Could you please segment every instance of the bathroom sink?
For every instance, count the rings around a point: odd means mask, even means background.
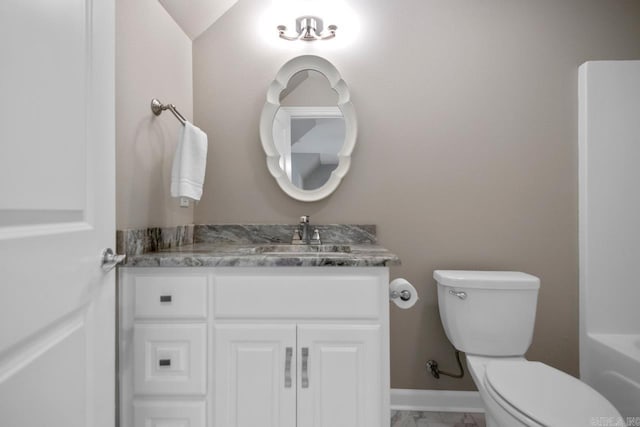
[[[324,244],[318,245],[294,245],[280,244],[278,245],[269,245],[259,246],[255,248],[255,253],[268,255],[273,254],[300,254],[323,253],[350,253],[352,248],[348,245]]]

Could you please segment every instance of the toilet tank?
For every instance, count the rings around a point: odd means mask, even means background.
[[[438,301],[441,320],[448,338],[456,349],[469,354],[491,356],[522,356],[530,346],[533,334],[538,293],[540,282],[537,277],[522,272],[487,271],[436,270],[433,275],[437,282]]]

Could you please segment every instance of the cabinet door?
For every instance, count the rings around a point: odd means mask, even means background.
[[[295,325],[234,325],[216,325],[215,330],[215,427],[296,427],[296,356],[295,351],[296,329]]]
[[[379,325],[298,325],[298,400],[297,427],[377,427],[388,426],[389,420],[382,420],[383,394],[381,378],[381,330]]]

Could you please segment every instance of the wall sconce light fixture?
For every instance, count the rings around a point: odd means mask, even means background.
[[[296,19],[296,29],[297,35],[293,36],[286,35],[287,27],[283,25],[279,25],[277,28],[279,32],[279,37],[289,41],[298,40],[310,41],[323,40],[334,38],[336,34],[337,26],[335,25],[329,25],[327,28],[328,34],[323,34],[324,27],[322,18],[314,16],[302,16]]]

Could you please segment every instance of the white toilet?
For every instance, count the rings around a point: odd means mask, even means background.
[[[527,361],[523,356],[531,344],[536,311],[537,298],[540,282],[537,277],[518,272],[468,271],[452,271],[438,270],[433,273],[438,285],[438,300],[441,318],[447,337],[458,350],[466,353],[467,366],[484,402],[488,426],[511,427],[519,426],[578,427],[606,425],[611,426],[624,426],[621,416],[612,404],[588,385],[573,377],[540,362]]]

